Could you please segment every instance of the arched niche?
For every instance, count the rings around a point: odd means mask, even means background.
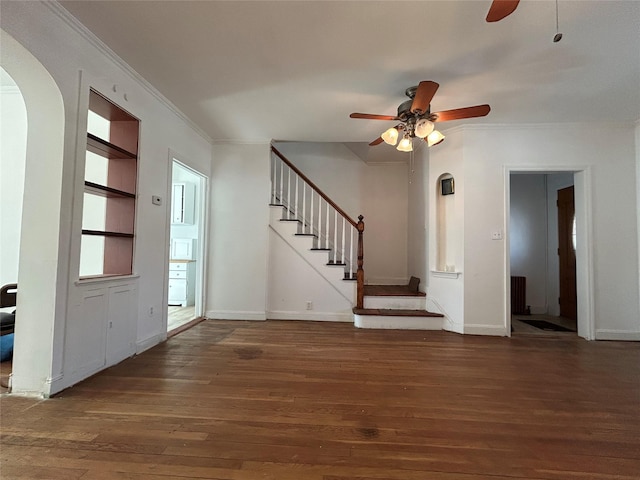
[[[436,263],[435,267],[436,271],[445,272],[452,272],[456,271],[454,246],[455,242],[455,231],[454,227],[455,215],[455,181],[453,176],[449,173],[444,173],[438,177],[435,190],[436,194]]]
[[[66,279],[60,277],[60,225],[65,119],[62,95],[53,78],[39,61],[7,32],[0,31],[2,48],[0,52],[0,64],[18,86],[24,99],[27,113],[27,132],[23,204],[18,277],[18,293],[11,392],[27,395],[49,396],[54,373],[54,338],[63,325],[56,325],[57,317],[63,324],[64,316],[59,313],[64,309]]]

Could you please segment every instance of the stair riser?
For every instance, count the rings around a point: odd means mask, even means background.
[[[368,329],[383,329],[406,330],[443,330],[443,317],[416,317],[394,316],[360,315],[354,314],[354,325],[359,328]]]
[[[396,296],[364,296],[364,308],[383,309],[397,309],[420,310],[426,309],[426,297],[414,297],[406,296],[408,297]]]

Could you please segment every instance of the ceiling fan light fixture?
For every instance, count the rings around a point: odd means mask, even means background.
[[[445,136],[440,132],[436,130],[435,130],[429,134],[426,139],[428,146],[431,147],[437,145],[442,142],[445,138]]]
[[[434,123],[424,118],[417,121],[415,127],[415,135],[420,138],[424,138],[428,136],[434,129]]]
[[[398,131],[395,127],[391,127],[383,133],[382,133],[381,137],[385,143],[389,144],[390,145],[396,145],[398,137]]]
[[[413,151],[412,141],[409,135],[405,133],[405,134],[402,139],[399,143],[397,147],[396,146],[397,150],[404,152],[409,152]]]

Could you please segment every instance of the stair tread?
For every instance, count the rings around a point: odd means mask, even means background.
[[[427,295],[423,292],[410,290],[407,285],[364,285],[364,296],[403,296],[424,297]]]
[[[443,317],[443,315],[438,313],[430,312],[426,310],[395,309],[380,309],[362,308],[362,309],[353,307],[353,314],[364,315],[393,316],[422,317]]]
[[[296,233],[293,235],[298,236],[304,236],[313,237],[317,238],[317,235],[310,233]]]

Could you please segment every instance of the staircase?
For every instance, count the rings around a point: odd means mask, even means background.
[[[426,295],[418,290],[420,279],[412,277],[408,285],[374,286],[364,285],[363,252],[363,240],[364,224],[362,216],[358,217],[358,222],[352,219],[342,210],[274,147],[272,147],[270,221],[270,226],[274,233],[300,256],[318,275],[323,278],[340,297],[335,297],[339,303],[347,302],[353,306],[353,321],[357,328],[442,330],[444,315],[426,311]]]
[[[303,222],[294,218],[289,218],[289,210],[282,205],[270,204],[270,225],[271,229],[305,259],[308,264],[321,276],[343,297],[352,304],[356,295],[356,282],[345,263],[336,260],[334,250],[328,247],[321,247],[322,243],[316,234],[304,233],[303,228]]]
[[[444,317],[441,313],[434,313],[426,310],[426,294],[418,290],[420,280],[412,276],[408,285],[390,285],[386,286],[366,285],[364,289],[364,308],[353,308],[355,326],[359,328],[391,329],[442,330]]]

